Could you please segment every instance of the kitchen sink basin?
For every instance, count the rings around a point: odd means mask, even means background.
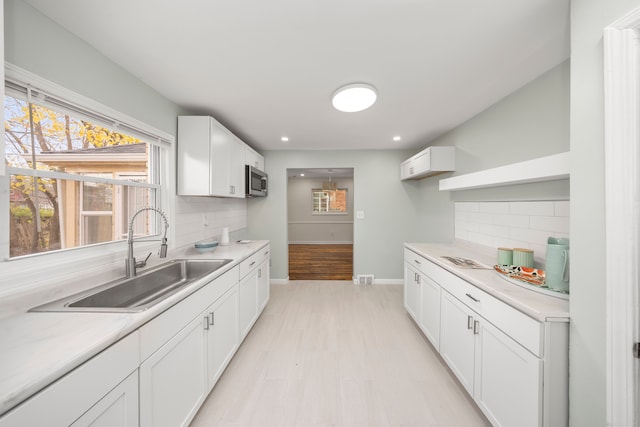
[[[230,262],[230,259],[193,259],[176,259],[142,273],[135,277],[119,279],[71,296],[33,308],[29,311],[78,311],[101,312],[136,312],[143,311],[174,294],[188,285],[220,268]]]

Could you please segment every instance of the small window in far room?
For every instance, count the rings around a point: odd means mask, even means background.
[[[347,189],[334,189],[312,189],[313,210],[313,214],[345,214],[348,212],[347,201]]]

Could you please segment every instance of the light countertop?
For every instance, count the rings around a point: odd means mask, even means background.
[[[50,292],[45,290],[42,294],[30,294],[27,299],[13,299],[10,306],[0,305],[0,310],[10,311],[16,314],[0,319],[0,408],[0,414],[4,413],[38,391],[78,366],[197,290],[216,277],[220,276],[269,243],[268,241],[252,241],[244,244],[234,243],[228,246],[220,246],[213,252],[199,253],[192,247],[173,251],[173,256],[162,261],[168,261],[176,258],[229,259],[233,261],[145,311],[137,313],[49,312],[27,312],[29,308],[45,303]]]
[[[405,247],[420,255],[457,276],[504,302],[525,314],[539,321],[558,321],[565,322],[569,321],[569,300],[539,293],[532,289],[528,289],[512,284],[500,277],[498,273],[492,269],[473,269],[457,267],[442,257],[447,256],[469,258],[489,267],[496,265],[496,254],[494,250],[476,245],[456,241],[450,244],[422,243],[405,243]]]

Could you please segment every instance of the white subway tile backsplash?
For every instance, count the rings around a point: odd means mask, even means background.
[[[209,198],[205,197],[177,197],[174,222],[176,240],[175,245],[178,247],[190,244],[200,240],[220,236],[223,227],[228,227],[230,231],[236,231],[247,227],[247,218],[246,199]],[[208,225],[204,225],[203,218],[206,214]]]
[[[511,202],[455,202],[455,238],[464,240],[490,247],[522,247],[534,250],[534,256],[537,267],[544,267],[544,261],[548,236],[563,237],[569,237],[569,201],[513,201]]]
[[[556,217],[536,216],[532,216],[531,219],[531,229],[548,231],[549,232],[562,233],[566,233],[569,228],[569,217]]]
[[[510,202],[510,214],[515,215],[535,215],[554,216],[554,201],[549,201],[521,202]]]
[[[505,238],[509,237],[509,229],[508,227],[490,224],[480,224],[478,232],[494,237],[501,237]]]
[[[478,212],[499,213],[505,213],[503,214],[509,213],[509,202],[489,202],[485,203],[478,203]]]
[[[478,203],[474,202],[468,202],[460,204],[455,204],[455,209],[456,213],[459,212],[477,212],[478,210]]]

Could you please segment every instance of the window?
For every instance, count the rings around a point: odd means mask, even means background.
[[[347,189],[334,189],[330,190],[320,189],[312,189],[313,209],[313,214],[347,213]]]
[[[160,174],[161,156],[168,156],[167,140],[115,120],[63,98],[34,88],[28,84],[7,78],[5,93],[5,158],[9,187],[9,258],[109,242],[126,239],[128,219],[136,210],[144,206],[160,207],[161,189]],[[134,228],[137,235],[157,234],[158,219],[153,211],[137,216]]]

